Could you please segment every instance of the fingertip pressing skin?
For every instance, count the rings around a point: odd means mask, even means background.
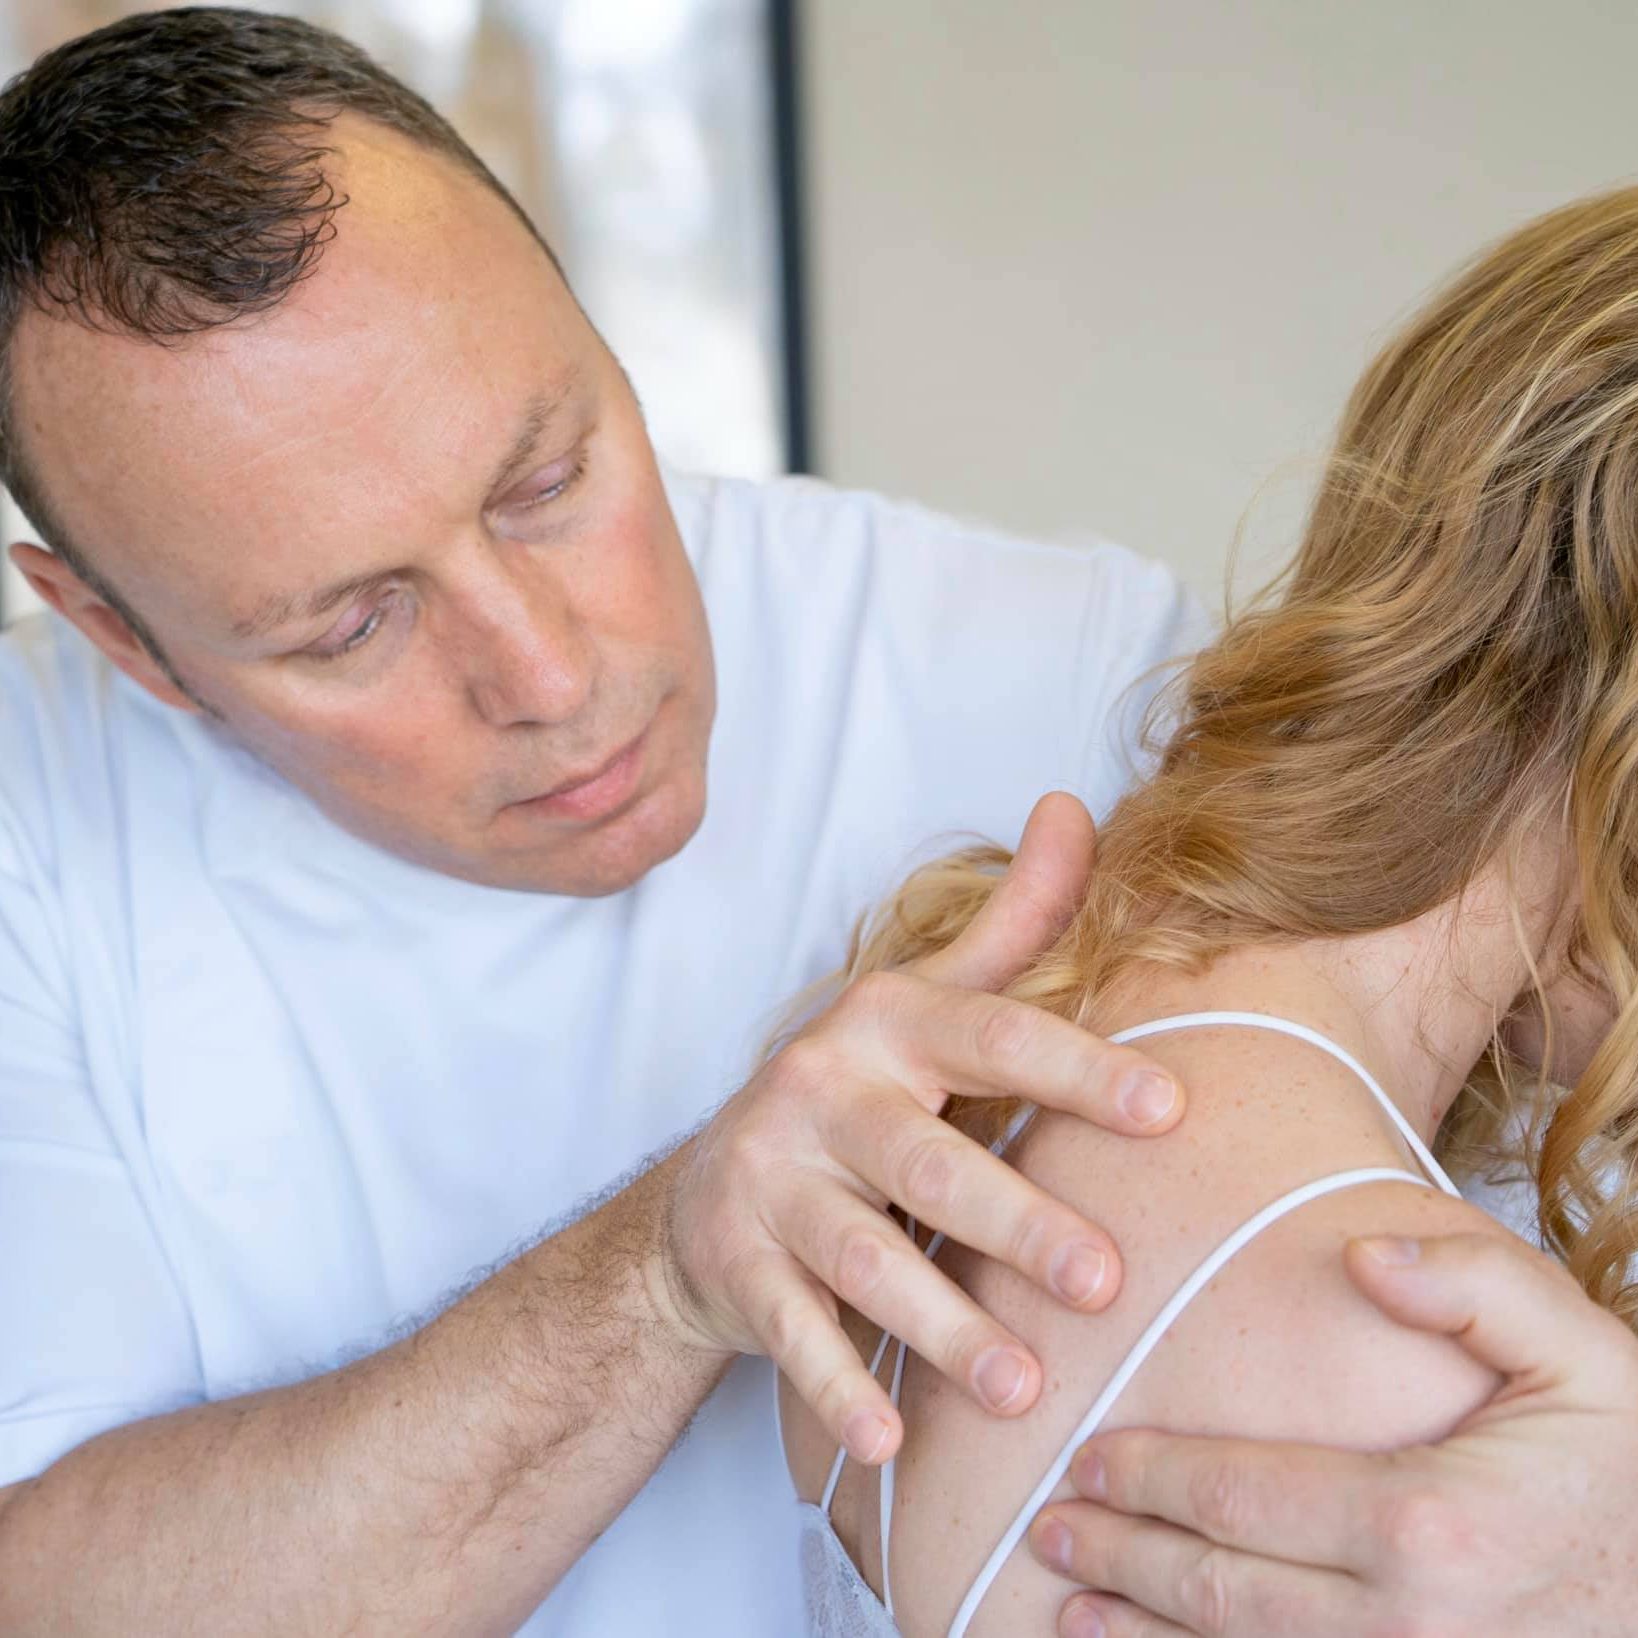
[[[842,1432],[842,1440],[853,1459],[868,1465],[874,1465],[888,1459],[899,1442],[898,1433],[902,1431],[902,1426],[895,1414],[892,1423],[874,1409],[859,1409],[849,1414]]]
[[[1108,1472],[1101,1453],[1095,1444],[1090,1443],[1081,1447],[1072,1461],[1071,1478],[1079,1494],[1089,1501],[1104,1501],[1108,1494]]]
[[[1040,1393],[1041,1372],[1039,1365],[1030,1354],[1015,1346],[1002,1346],[986,1350],[974,1364],[973,1381],[982,1404],[998,1415],[1018,1415],[1031,1407]]]
[[[1077,1240],[1061,1246],[1054,1256],[1049,1268],[1049,1280],[1057,1295],[1071,1307],[1084,1308],[1107,1306],[1118,1288],[1118,1264],[1100,1244]]]
[[[1117,1106],[1135,1129],[1145,1135],[1157,1135],[1175,1125],[1183,1111],[1183,1092],[1176,1079],[1154,1067],[1143,1067],[1127,1071],[1118,1083],[1116,1095]]]

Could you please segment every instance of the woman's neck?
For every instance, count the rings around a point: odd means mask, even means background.
[[[1104,1026],[1111,1030],[1173,1012],[1222,1009],[1272,1012],[1318,1029],[1362,1060],[1423,1140],[1431,1144],[1441,1122],[1503,1020],[1529,986],[1531,964],[1545,965],[1560,896],[1536,882],[1519,882],[1520,908],[1517,923],[1499,870],[1482,876],[1460,900],[1402,925],[1369,934],[1234,949],[1197,976],[1148,966],[1137,984],[1117,986],[1123,994]]]

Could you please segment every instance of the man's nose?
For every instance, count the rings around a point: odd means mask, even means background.
[[[478,715],[494,726],[565,723],[581,713],[595,684],[597,657],[590,636],[565,593],[547,569],[520,551],[509,559],[493,557],[481,585],[470,588],[468,690]]]

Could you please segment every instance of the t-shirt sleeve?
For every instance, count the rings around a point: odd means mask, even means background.
[[[0,1485],[29,1477],[84,1440],[110,1427],[201,1398],[200,1370],[191,1324],[150,1215],[93,1094],[71,992],[70,967],[42,871],[30,868],[24,848],[0,807]]]

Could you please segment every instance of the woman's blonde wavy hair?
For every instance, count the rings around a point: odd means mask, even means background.
[[[1072,926],[1009,992],[1085,1022],[1091,998],[1137,962],[1196,969],[1233,947],[1358,934],[1407,922],[1453,899],[1541,822],[1567,825],[1581,890],[1569,947],[1574,968],[1614,994],[1616,1022],[1576,1085],[1559,1094],[1493,1041],[1440,1134],[1447,1155],[1514,1154],[1535,1175],[1543,1236],[1597,1301],[1638,1324],[1633,1268],[1638,1127],[1638,187],[1568,205],[1530,224],[1484,254],[1415,317],[1369,367],[1349,401],[1294,563],[1195,660],[1160,706],[1170,724],[1155,775],[1125,798],[1101,828],[1096,878]],[[920,871],[856,937],[845,976],[901,963],[951,942],[982,905],[1008,855],[980,848]],[[947,1114],[975,1136],[992,1137],[1013,1110],[954,1098]]]

